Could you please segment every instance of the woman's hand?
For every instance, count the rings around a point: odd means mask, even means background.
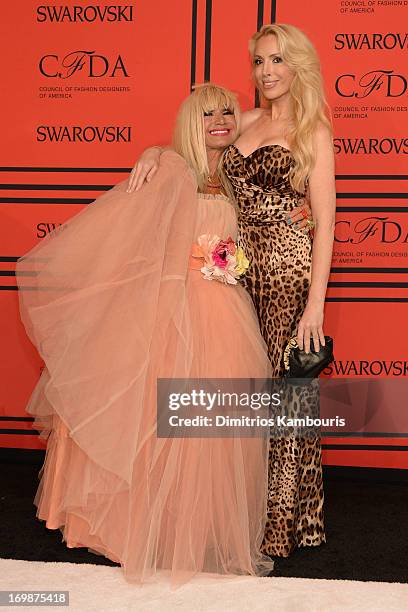
[[[291,225],[296,229],[304,229],[308,232],[312,233],[314,223],[309,199],[305,200],[303,204],[291,210],[286,218],[286,222]]]
[[[128,194],[134,191],[138,191],[143,185],[145,181],[149,183],[159,169],[161,150],[159,147],[152,147],[145,150],[142,154],[140,158],[136,163],[130,175],[127,190]]]
[[[310,339],[313,338],[313,347],[315,351],[320,351],[320,343],[323,347],[325,345],[325,341],[323,329],[324,309],[324,303],[308,302],[298,325],[297,339],[299,348],[307,353],[310,351]]]

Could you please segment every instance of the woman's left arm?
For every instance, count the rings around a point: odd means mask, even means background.
[[[316,130],[315,140],[316,161],[310,177],[309,185],[312,214],[315,223],[313,244],[311,282],[306,307],[299,323],[297,336],[299,347],[308,353],[310,349],[310,338],[313,338],[315,349],[319,350],[319,342],[324,345],[323,323],[325,298],[330,270],[332,255],[335,221],[336,199],[334,153],[331,133],[328,128],[322,125]]]

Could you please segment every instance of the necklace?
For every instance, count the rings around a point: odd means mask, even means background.
[[[219,180],[219,177],[214,178],[214,175],[213,177],[209,175],[208,174],[207,180],[207,184],[209,188],[213,188],[213,189],[217,188],[217,189],[222,187],[220,186],[222,186]]]

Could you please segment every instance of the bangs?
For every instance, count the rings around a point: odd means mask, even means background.
[[[236,113],[237,111],[237,102],[235,96],[230,92],[220,87],[208,84],[196,86],[194,90],[193,96],[196,100],[197,105],[201,107],[204,112],[208,112],[220,109],[229,109]]]

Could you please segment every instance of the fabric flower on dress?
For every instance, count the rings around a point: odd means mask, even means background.
[[[237,279],[245,273],[249,266],[249,262],[242,248],[237,246],[231,237],[223,241],[218,235],[203,234],[197,238],[197,244],[193,245],[192,256],[196,258],[203,258],[205,263],[201,270],[205,280],[216,280],[228,284],[237,284]]]

